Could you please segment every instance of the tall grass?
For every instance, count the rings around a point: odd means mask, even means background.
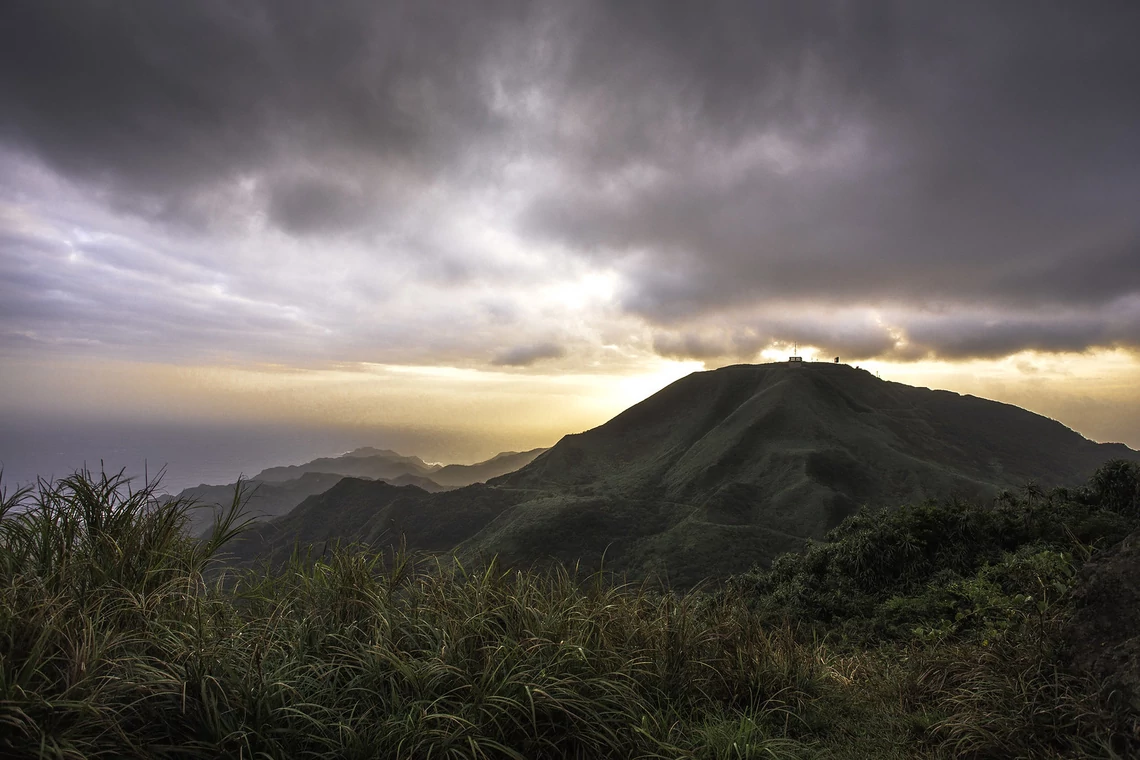
[[[348,548],[316,560],[300,556],[275,574],[219,575],[215,558],[240,521],[238,499],[207,542],[185,537],[188,503],[160,503],[151,484],[135,490],[123,476],[81,474],[6,498],[0,528],[0,749],[5,755],[55,757],[552,757],[760,757],[804,748],[800,720],[826,688],[826,671],[788,631],[759,627],[746,607],[609,585],[562,571],[545,574],[509,572],[493,565],[474,570],[399,557],[393,564]]]
[[[314,559],[299,553],[282,569],[232,573],[222,563],[226,541],[242,528],[240,488],[208,541],[186,537],[188,502],[159,502],[153,482],[136,489],[123,476],[85,473],[0,498],[0,757],[477,758],[680,758],[1105,756],[1114,747],[1114,723],[1098,706],[1095,686],[1053,668],[1047,635],[1027,649],[1019,629],[1004,630],[995,641],[911,641],[885,648],[849,649],[822,643],[794,625],[771,621],[745,594],[671,593],[609,583],[602,575],[581,576],[568,569],[523,573],[494,565],[471,568],[403,554],[385,559],[348,546]]]

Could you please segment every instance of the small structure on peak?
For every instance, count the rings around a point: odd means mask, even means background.
[[[793,355],[788,358],[788,363],[803,363],[803,358],[798,355],[798,342],[794,346]]]

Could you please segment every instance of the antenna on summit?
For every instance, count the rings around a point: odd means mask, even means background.
[[[798,341],[794,345],[793,355],[789,357],[788,362],[791,363],[802,363],[803,359],[798,354]]]

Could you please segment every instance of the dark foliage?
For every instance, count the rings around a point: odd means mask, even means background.
[[[788,619],[831,635],[860,642],[972,630],[991,631],[1021,613],[1037,610],[1064,595],[1079,563],[1095,550],[1115,544],[1140,524],[1136,498],[1140,484],[1140,467],[1129,461],[1111,461],[1096,472],[1085,489],[1044,491],[1029,483],[1017,494],[1004,492],[991,505],[955,501],[904,506],[893,510],[861,510],[828,533],[826,543],[811,543],[802,553],[782,555],[768,570],[758,570],[733,580],[731,589],[748,597],[769,619]]]

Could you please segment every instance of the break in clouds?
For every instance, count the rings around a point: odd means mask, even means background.
[[[709,360],[750,359],[764,347],[796,341],[853,358],[999,357],[1025,350],[1078,351],[1093,347],[1140,348],[1140,45],[1140,6],[1132,2],[913,3],[855,2],[415,2],[39,2],[8,3],[0,13],[0,352],[15,354],[95,352],[131,358],[240,358],[299,363],[368,361],[505,367],[615,365],[649,354]]]

